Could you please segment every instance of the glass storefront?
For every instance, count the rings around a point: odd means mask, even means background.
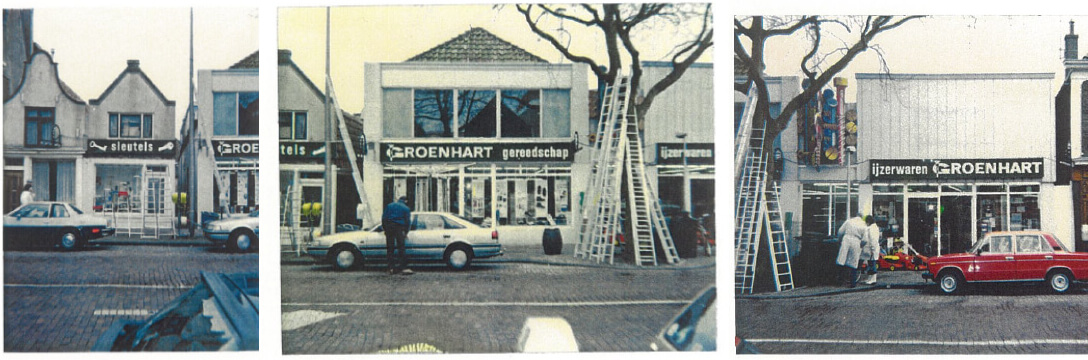
[[[888,225],[884,234],[890,239],[902,239],[920,253],[928,256],[965,251],[989,232],[1000,231],[1039,229],[1041,224],[1038,203],[1040,186],[1036,184],[943,184],[939,185],[873,185],[873,213],[878,221],[885,220]]]
[[[834,237],[839,227],[850,215],[847,210],[848,205],[853,213],[858,213],[858,185],[854,183],[849,190],[845,184],[803,184],[803,199],[802,234],[809,235]]]
[[[555,168],[518,168],[496,167],[493,172],[491,166],[467,165],[416,165],[412,166],[388,166],[385,171],[383,205],[403,196],[408,196],[410,207],[415,211],[435,211],[455,213],[483,225],[496,220],[498,225],[534,225],[542,223],[550,216],[556,224],[565,225],[572,219],[571,208],[571,179],[569,167]]]

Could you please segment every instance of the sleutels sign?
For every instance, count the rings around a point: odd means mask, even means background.
[[[144,158],[173,158],[176,153],[176,142],[173,140],[152,140],[136,139],[132,140],[110,139],[88,139],[85,156],[92,157],[121,157]]]
[[[380,145],[380,157],[382,163],[413,163],[436,162],[569,162],[573,161],[575,149],[574,142],[518,143],[473,143],[455,142],[417,143],[385,142]]]
[[[876,182],[887,180],[981,180],[1004,179],[1041,179],[1044,174],[1044,163],[1042,158],[1014,158],[1012,159],[949,159],[897,160],[879,159],[870,160],[869,176],[871,181]]]

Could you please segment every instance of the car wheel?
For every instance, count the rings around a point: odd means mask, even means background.
[[[960,292],[963,286],[964,280],[958,273],[951,271],[946,271],[941,274],[938,279],[938,285],[943,292],[947,294],[954,294]]]
[[[339,247],[331,252],[330,259],[334,269],[338,271],[343,271],[352,269],[358,266],[360,258],[360,254],[352,249],[345,247]]]
[[[1056,271],[1048,277],[1047,281],[1051,288],[1055,293],[1063,293],[1067,292],[1070,288],[1071,284],[1071,279],[1067,272],[1061,271]]]
[[[80,244],[80,240],[78,234],[71,230],[65,230],[61,235],[57,242],[62,250],[69,251],[74,250],[78,248]]]
[[[239,229],[232,233],[229,238],[227,244],[232,251],[239,252],[246,252],[251,251],[257,246],[257,238],[252,232],[246,229]]]
[[[445,252],[444,259],[448,267],[455,270],[460,270],[468,267],[472,260],[473,256],[472,250],[462,245],[460,246],[452,247]]]

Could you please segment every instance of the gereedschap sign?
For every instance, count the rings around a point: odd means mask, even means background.
[[[1044,174],[1043,158],[1013,158],[1009,159],[922,159],[914,160],[892,159],[878,159],[870,160],[869,175],[871,181],[898,180],[988,180],[1011,179],[1041,179]]]
[[[385,142],[380,145],[381,163],[462,162],[568,162],[573,161],[575,147],[573,142],[521,143],[473,143],[451,142],[427,143]]]

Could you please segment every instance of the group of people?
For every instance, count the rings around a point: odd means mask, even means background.
[[[861,282],[873,285],[876,281],[878,261],[881,255],[879,242],[882,236],[881,226],[877,224],[875,219],[871,216],[858,216],[850,219],[843,223],[838,230],[838,236],[841,240],[840,246],[836,260],[836,264],[842,267],[840,278],[844,281],[842,285],[854,288],[860,280],[858,269],[865,263],[866,273],[866,279]]]

